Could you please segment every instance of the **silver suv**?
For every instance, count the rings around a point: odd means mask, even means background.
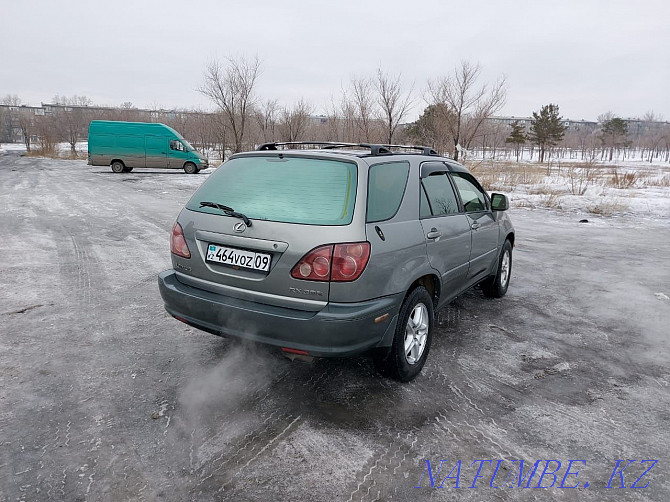
[[[182,210],[171,232],[172,269],[159,274],[159,287],[167,311],[178,320],[216,335],[229,335],[280,347],[285,353],[334,358],[370,352],[380,373],[402,381],[410,381],[421,371],[430,350],[435,311],[478,283],[486,296],[503,297],[509,285],[515,234],[507,213],[508,201],[504,194],[487,194],[466,168],[426,147],[391,147],[383,145],[332,143],[272,143],[262,145],[257,151],[236,154],[209,177]]]

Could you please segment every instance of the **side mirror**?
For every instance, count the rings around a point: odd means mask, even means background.
[[[497,211],[506,211],[509,207],[509,201],[506,195],[497,193],[493,193],[491,197],[492,210]]]

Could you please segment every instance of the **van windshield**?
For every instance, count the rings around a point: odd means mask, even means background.
[[[187,151],[194,151],[195,149],[187,140],[183,139],[182,138],[182,142],[185,146]]]
[[[214,172],[193,196],[186,206],[190,210],[215,214],[222,214],[213,207],[200,207],[201,201],[211,201],[228,206],[252,219],[315,225],[346,225],[352,222],[357,183],[357,168],[355,163],[318,159],[256,156],[232,159],[225,163]]]

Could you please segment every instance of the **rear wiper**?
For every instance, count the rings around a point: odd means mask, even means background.
[[[200,202],[200,207],[209,207],[218,209],[226,215],[242,219],[248,228],[252,226],[252,222],[247,216],[242,213],[237,212],[232,208],[228,206],[221,204],[213,202],[205,201]]]

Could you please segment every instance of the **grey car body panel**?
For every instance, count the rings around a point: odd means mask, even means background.
[[[331,283],[331,301],[345,302],[350,301],[362,301],[372,298],[406,292],[410,285],[418,278],[436,272],[430,266],[426,252],[426,244],[422,229],[418,223],[419,183],[417,162],[410,162],[410,172],[402,201],[395,215],[388,220],[365,224],[366,237],[371,246],[370,260],[364,272],[356,281],[348,283]],[[358,191],[367,193],[367,172],[372,165],[381,164],[399,160],[394,157],[390,159],[365,158],[365,184],[359,181],[365,189]],[[365,216],[366,201],[362,201],[358,207]],[[374,227],[379,227],[385,237],[382,241]]]
[[[478,212],[466,213],[472,230],[472,240],[470,260],[470,265],[468,273],[468,278],[483,279],[488,275],[488,271],[491,267],[491,263],[497,254],[500,242],[500,235],[498,222],[495,219],[491,210]]]
[[[315,310],[312,300],[339,301],[329,297],[332,283],[300,280],[290,276],[291,270],[304,255],[316,247],[329,243],[366,241],[364,225],[359,226],[360,230],[353,232],[351,226],[317,226],[254,220],[252,225],[241,234],[234,233],[234,226],[240,219],[228,216],[184,210],[177,219],[182,225],[187,243],[192,254],[190,275],[213,283],[220,282],[232,287],[230,295],[240,297],[240,291],[245,291],[244,297],[248,299],[256,295],[258,302]],[[273,258],[267,274],[242,268],[236,270],[231,267],[206,261],[206,250],[209,242],[257,252],[269,252]],[[296,305],[296,299],[304,299],[302,306]],[[198,259],[193,260],[196,249]],[[277,249],[267,249],[276,244]]]
[[[317,313],[268,305],[214,293],[187,285],[178,280],[174,271],[168,269],[159,275],[160,292],[169,313],[211,333],[230,335],[272,345],[304,350],[315,356],[345,356],[357,354],[380,346],[386,341],[393,340],[387,333],[393,333],[402,296],[385,297],[363,302],[344,304],[330,303]],[[376,317],[390,312],[389,320],[383,323],[373,323]]]
[[[169,313],[193,325],[216,334],[225,334],[306,351],[317,356],[353,355],[373,348],[391,346],[399,310],[412,285],[421,277],[430,276],[437,278],[438,307],[442,306],[467,289],[497,271],[499,253],[505,239],[514,230],[505,212],[491,210],[442,216],[419,219],[419,200],[422,164],[428,163],[445,172],[468,172],[466,168],[448,159],[422,155],[360,156],[338,151],[308,151],[270,152],[237,153],[233,158],[260,156],[292,156],[355,162],[357,166],[357,188],[352,222],[348,225],[324,226],[255,220],[240,234],[233,229],[240,219],[220,214],[183,209],[178,218],[191,253],[190,260],[172,254],[173,269],[159,275],[159,288]],[[322,282],[291,278],[290,271],[306,253],[321,245],[362,241],[370,242],[370,258],[362,274],[353,282]],[[366,223],[368,171],[371,165],[405,160],[411,167],[402,201],[395,215],[386,221]],[[230,267],[205,261],[208,243],[272,254],[272,262],[268,273]],[[439,228],[441,235],[437,240],[426,237],[433,228]],[[472,231],[472,223],[479,223],[479,228]]]
[[[435,231],[440,233],[439,237],[432,239],[424,238],[427,242],[427,254],[432,265],[439,273],[442,286],[442,294],[447,295],[450,299],[456,296],[461,290],[466,282],[468,276],[471,245],[471,232],[470,223],[467,216],[461,213],[421,219],[421,225],[425,234]]]

